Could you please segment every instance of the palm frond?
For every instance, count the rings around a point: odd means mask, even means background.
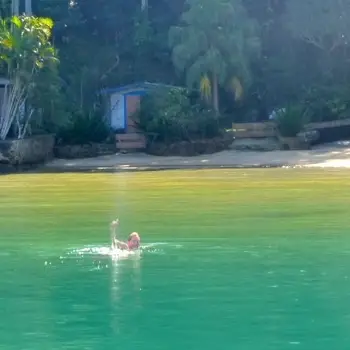
[[[220,52],[213,48],[206,52],[195,61],[187,70],[187,85],[190,86],[198,85],[202,74],[207,72],[214,73],[218,76],[220,82],[223,82],[227,72],[227,66],[225,60],[221,57]]]
[[[230,88],[233,92],[234,93],[235,101],[239,101],[242,99],[244,91],[242,84],[238,77],[233,77],[230,82]]]
[[[23,26],[23,22],[19,16],[13,16],[10,20],[11,24],[12,24],[16,27],[18,28],[22,28]]]
[[[212,97],[212,93],[211,82],[207,74],[205,74],[201,77],[200,82],[200,89],[201,97],[208,102],[211,98]]]
[[[182,72],[186,72],[187,86],[198,86],[205,96],[212,92],[208,89],[208,79],[215,75],[219,84],[226,83],[229,77],[237,77],[228,83],[235,95],[236,100],[242,99],[244,92],[242,87],[250,84],[250,64],[253,57],[258,55],[260,51],[260,42],[257,35],[255,22],[250,19],[241,0],[187,0],[188,10],[182,15],[180,25],[169,32],[169,44],[172,48],[172,56],[175,67]]]

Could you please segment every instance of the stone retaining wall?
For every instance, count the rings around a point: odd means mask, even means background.
[[[263,152],[279,150],[280,149],[280,145],[277,139],[272,137],[270,138],[247,138],[235,139],[231,147],[231,149],[239,151],[256,151]]]
[[[95,143],[80,145],[75,145],[55,146],[54,153],[57,158],[66,159],[70,159],[89,158],[107,155],[115,154],[117,150],[115,144]]]
[[[55,140],[54,135],[39,135],[21,139],[13,139],[2,141],[0,141],[0,164],[17,165],[34,165],[43,163],[49,160],[53,157],[53,151]]]
[[[185,156],[183,157],[216,153],[228,149],[233,142],[233,138],[231,134],[228,134],[223,137],[219,137],[211,139],[198,140],[190,141],[184,141],[168,145],[161,143],[156,142],[152,144],[147,147],[147,153],[154,155],[161,156]]]

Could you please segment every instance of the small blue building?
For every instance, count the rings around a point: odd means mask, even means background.
[[[157,88],[166,87],[170,88],[171,87],[163,84],[144,82],[142,83],[136,83],[114,88],[107,88],[101,92],[107,96],[107,113],[106,118],[114,131],[116,131],[117,148],[122,149],[144,149],[146,144],[145,136],[138,131],[135,119],[135,113],[140,107],[141,98],[151,90]]]

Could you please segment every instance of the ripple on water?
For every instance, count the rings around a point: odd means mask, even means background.
[[[155,254],[162,255],[166,253],[166,251],[163,246],[176,249],[182,248],[182,245],[178,244],[174,245],[160,242],[156,242],[158,243],[154,243],[143,245],[140,250],[136,251],[129,251],[117,249],[113,249],[109,246],[87,246],[80,248],[72,248],[67,250],[66,254],[60,255],[59,258],[61,265],[65,260],[78,259],[77,262],[86,257],[94,257],[107,258],[109,257],[115,260],[133,258],[139,258],[145,254]],[[51,266],[53,261],[45,261],[44,264],[46,266]],[[100,266],[94,268],[97,270],[101,268]]]

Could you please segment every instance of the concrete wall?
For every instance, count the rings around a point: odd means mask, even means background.
[[[57,158],[66,159],[72,159],[87,158],[96,157],[115,154],[117,150],[115,144],[103,143],[91,143],[83,145],[76,145],[56,146],[54,149],[54,153]]]
[[[39,164],[45,162],[53,157],[53,151],[55,140],[54,135],[41,135],[20,139],[14,139],[10,140],[0,141],[0,163],[5,163],[17,165],[26,164]]]

